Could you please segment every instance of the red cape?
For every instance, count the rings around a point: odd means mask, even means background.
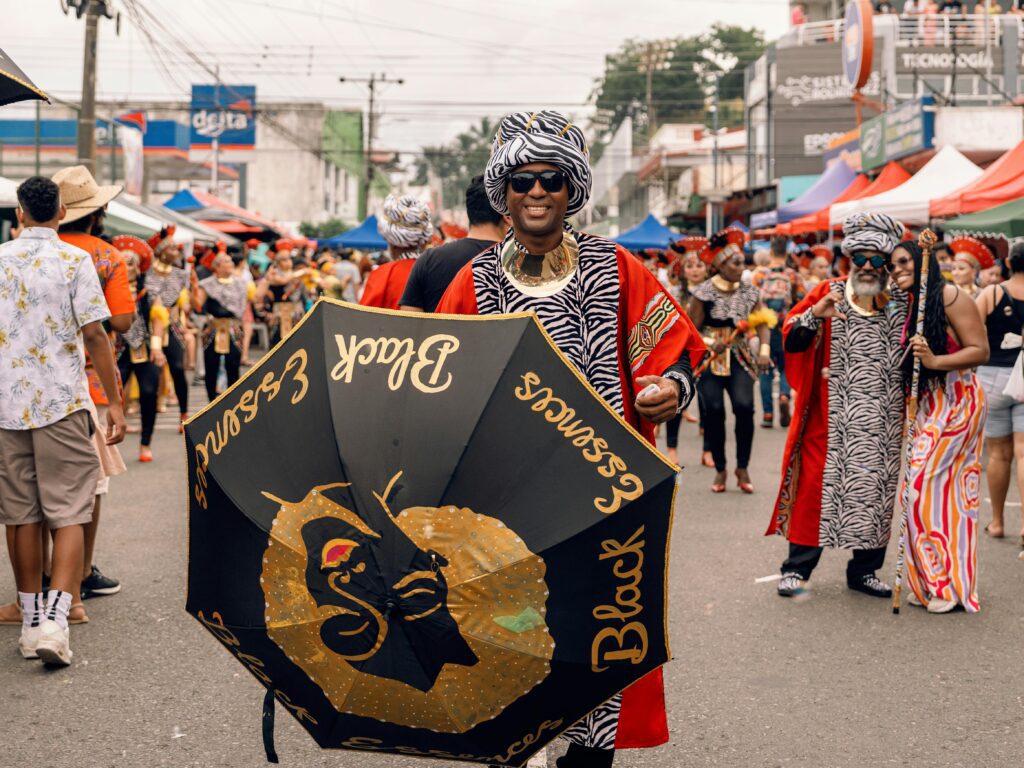
[[[618,347],[625,420],[653,444],[655,425],[639,417],[633,405],[637,390],[634,379],[649,375],[660,375],[688,352],[692,368],[696,368],[707,350],[700,335],[681,307],[664,292],[663,288],[638,259],[620,246],[616,246],[620,290]],[[617,749],[657,747],[669,740],[662,671],[660,667],[624,690],[615,745]],[[471,261],[458,273],[435,311],[444,314],[478,314]],[[676,312],[675,320],[666,330],[664,316],[657,311],[667,302]]]
[[[368,276],[360,304],[366,306],[397,310],[411,271],[415,263],[415,259],[408,258],[389,262],[372,271]]]
[[[791,543],[809,546],[819,546],[819,529],[821,513],[822,479],[827,451],[828,425],[828,380],[821,375],[830,366],[831,319],[822,322],[815,340],[802,352],[785,352],[785,374],[790,385],[796,392],[793,419],[789,429],[782,465],[782,482],[773,513],[766,535],[777,534],[785,536]],[[833,285],[844,285],[846,277],[821,282],[788,312],[782,331],[784,343],[799,316],[812,307],[831,290]]]

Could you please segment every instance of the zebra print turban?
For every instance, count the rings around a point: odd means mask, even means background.
[[[523,112],[511,114],[502,120],[492,146],[492,153],[485,171],[485,187],[492,206],[499,213],[508,215],[507,196],[508,176],[521,166],[537,162],[549,163],[557,166],[566,174],[569,196],[567,215],[574,214],[583,208],[591,195],[592,179],[588,148],[582,130],[557,111],[545,110],[533,113]]]
[[[904,225],[886,214],[874,213],[858,213],[850,216],[843,223],[844,238],[841,244],[842,253],[848,257],[859,251],[876,251],[889,256],[902,240],[905,233]]]
[[[411,196],[397,198],[393,195],[389,195],[384,202],[378,224],[378,231],[390,245],[401,248],[420,248],[430,241],[433,233],[433,227],[430,217],[430,210],[427,204]]]

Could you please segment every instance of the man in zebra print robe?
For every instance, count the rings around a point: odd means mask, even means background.
[[[581,130],[555,111],[511,114],[500,124],[484,179],[493,209],[510,217],[513,224],[503,241],[479,254],[459,272],[436,310],[443,314],[492,314],[533,311],[562,352],[618,414],[653,442],[654,425],[668,420],[688,404],[694,392],[692,370],[705,352],[703,341],[683,311],[638,259],[609,240],[575,231],[564,220],[586,205],[592,183],[586,143]],[[613,765],[615,748],[655,747],[669,740],[660,668],[580,721],[563,735],[571,742],[568,753],[558,761],[559,768],[602,768]],[[658,393],[639,399],[636,393],[653,384]]]
[[[859,214],[845,221],[842,250],[852,261],[850,277],[823,281],[789,312],[783,329],[787,378],[798,394],[783,461],[781,487],[767,534],[784,535],[790,543],[778,588],[780,596],[791,597],[802,589],[826,547],[854,549],[846,580],[851,589],[878,597],[889,597],[892,590],[875,576],[884,562],[899,479],[904,395],[901,368],[903,331],[907,318],[907,297],[896,289],[888,290],[887,259],[903,237],[904,226],[883,214]]]

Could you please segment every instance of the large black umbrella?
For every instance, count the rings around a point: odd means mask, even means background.
[[[379,751],[518,766],[559,733],[667,659],[665,575],[675,486],[674,468],[617,417],[562,357],[531,314],[485,319],[401,314],[322,300],[278,347],[213,404],[188,422],[189,560],[187,609],[248,668],[323,747]]]
[[[45,101],[49,101],[48,96],[34,84],[3,50],[0,50],[0,106],[20,101],[36,99]]]

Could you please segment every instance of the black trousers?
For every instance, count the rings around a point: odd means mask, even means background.
[[[678,448],[679,432],[683,416],[681,411],[666,423],[666,444],[668,448]]]
[[[204,351],[204,357],[205,369],[204,382],[208,397],[211,402],[217,397],[216,391],[221,359],[223,357],[229,387],[239,379],[240,370],[241,350],[232,339],[229,352],[223,356],[215,351],[215,341],[211,338]]]
[[[733,359],[729,376],[717,376],[708,371],[699,379],[698,387],[704,418],[705,442],[713,457],[717,472],[725,471],[727,465],[725,447],[726,432],[725,393],[728,392],[735,421],[736,459],[738,468],[745,469],[749,464],[754,433],[754,382],[750,375]]]
[[[122,382],[126,385],[131,374],[134,374],[138,383],[142,430],[141,435],[141,445],[146,446],[150,445],[155,425],[160,377],[160,369],[148,360],[143,363],[132,363],[130,357],[130,350],[125,348],[117,361]]]
[[[185,371],[185,349],[182,342],[172,332],[168,334],[169,338],[168,344],[164,351],[181,414],[186,414],[188,410],[188,394],[189,388]]]
[[[795,573],[805,580],[809,579],[812,572],[819,562],[823,552],[823,548],[789,543],[789,555],[782,565],[781,573]],[[864,549],[854,550],[851,558],[847,565],[847,580],[854,580],[873,573],[882,568],[884,562],[886,551],[885,547],[874,549]]]
[[[571,741],[565,755],[556,761],[558,768],[612,768],[616,751],[585,747]]]

